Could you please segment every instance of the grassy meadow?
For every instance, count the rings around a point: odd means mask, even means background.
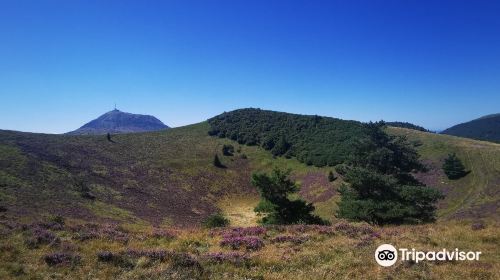
[[[208,122],[159,132],[119,135],[112,136],[115,143],[108,142],[104,136],[62,136],[0,131],[0,279],[301,279],[500,279],[500,234],[498,221],[500,174],[500,145],[496,144],[399,128],[388,128],[390,133],[408,136],[409,140],[418,142],[422,160],[429,168],[428,172],[415,175],[422,181],[443,191],[447,196],[439,205],[437,223],[424,225],[379,227],[347,222],[335,218],[337,190],[342,183],[342,177],[330,183],[326,174],[335,168],[308,166],[293,158],[274,157],[260,147],[240,145],[232,140],[208,136]],[[317,215],[332,222],[332,226],[279,226],[263,228],[257,225],[258,217],[253,210],[258,201],[258,192],[249,184],[252,172],[268,172],[275,167],[292,169],[292,177],[301,186],[299,196],[315,204]],[[399,262],[391,268],[382,268],[376,264],[373,255],[376,247],[383,243],[425,250],[455,249],[483,251],[478,262]],[[446,178],[440,167],[444,158],[455,151],[470,172],[466,177],[453,181]],[[231,227],[218,230],[203,229],[199,225],[208,215],[218,211],[224,213],[231,221]],[[222,156],[221,149],[223,144],[232,144],[237,152],[232,156]],[[217,168],[212,165],[215,152],[227,168]]]

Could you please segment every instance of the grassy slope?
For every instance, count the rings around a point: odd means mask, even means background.
[[[402,135],[406,135],[409,139],[421,141],[422,145],[419,149],[422,158],[431,170],[425,174],[418,175],[424,182],[440,189],[446,194],[446,199],[440,204],[439,216],[443,218],[480,217],[498,218],[500,206],[500,144],[451,136],[420,132],[412,130],[396,128],[390,128],[391,133]],[[471,171],[467,176],[458,180],[448,180],[442,171],[441,166],[446,156],[454,151],[463,161],[467,169]]]
[[[237,194],[254,199],[258,195],[250,185],[250,175],[253,170],[269,170],[274,166],[294,169],[299,174],[316,169],[306,167],[294,160],[275,159],[268,153],[256,147],[241,146],[241,152],[232,157],[222,157],[220,151],[221,145],[232,141],[207,136],[208,123],[202,123],[161,132],[112,136],[116,143],[109,143],[104,136],[83,136],[49,135],[0,131],[0,204],[7,207],[9,215],[26,218],[51,213],[86,220],[117,220],[132,223],[174,223],[178,225],[191,225],[199,223],[205,216],[217,210],[216,205],[220,198]],[[94,201],[82,198],[80,191],[82,182],[87,185],[96,197]],[[227,169],[216,168],[211,164],[216,149]],[[248,159],[241,159],[241,154],[246,154]]]
[[[60,238],[60,243],[42,244],[36,248],[29,248],[25,242],[30,239],[32,226],[26,230],[19,226],[8,230],[0,222],[0,279],[219,279],[444,279],[500,279],[500,253],[497,248],[500,237],[497,223],[487,222],[486,229],[472,230],[469,222],[447,222],[427,225],[374,227],[366,231],[367,225],[345,224],[341,227],[315,227],[293,226],[268,228],[266,234],[260,234],[258,238],[263,241],[263,247],[257,250],[233,249],[221,246],[222,234],[217,231],[195,230],[169,231],[174,237],[164,238],[156,236],[148,227],[118,228],[85,240],[79,238],[81,232],[91,226],[75,227],[67,224],[63,229],[49,230]],[[482,251],[480,261],[449,261],[413,263],[399,261],[391,268],[382,268],[375,263],[373,252],[381,243],[388,243],[400,248],[414,248],[425,251],[459,248],[465,251]],[[71,253],[80,257],[78,262],[49,267],[44,261],[44,256],[59,252]],[[128,250],[151,250],[171,252],[165,259],[156,260],[152,257],[137,257],[125,255]],[[98,260],[97,253],[104,251],[109,251],[121,257],[120,261],[103,262]],[[296,243],[274,243],[273,237],[285,235],[305,241]],[[206,257],[208,253],[220,252],[228,257],[228,261],[217,261]],[[231,263],[231,255],[234,251],[244,255],[249,259],[240,263]],[[178,254],[188,254],[193,262],[182,261]]]

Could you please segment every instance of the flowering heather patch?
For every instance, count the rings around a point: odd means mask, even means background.
[[[217,263],[227,262],[235,264],[240,264],[250,260],[250,258],[247,254],[243,254],[239,252],[215,252],[211,253],[207,253],[202,257],[210,262]]]
[[[202,268],[196,258],[191,255],[187,253],[179,252],[171,252],[170,259],[172,260],[172,264],[176,267],[194,267],[200,269]]]
[[[17,229],[21,226],[20,225],[18,222],[10,220],[1,220],[0,223],[0,225],[6,229],[11,230]]]
[[[76,233],[75,239],[83,241],[91,239],[104,238],[112,241],[116,241],[126,243],[129,239],[128,233],[124,231],[120,228],[114,225],[107,224],[102,226],[95,224],[86,224],[82,225],[79,225],[71,229]]]
[[[169,239],[173,239],[177,237],[177,233],[175,231],[167,229],[163,229],[155,228],[152,233],[151,236],[155,238],[162,238]]]
[[[223,238],[239,237],[248,236],[258,236],[265,235],[267,231],[268,230],[264,227],[259,226],[255,226],[253,227],[249,227],[245,228],[241,227],[234,228],[227,230],[222,231],[222,234]]]
[[[335,233],[335,229],[333,227],[329,226],[320,226],[317,228],[317,232],[322,235],[334,235]]]
[[[334,230],[352,238],[356,237],[360,235],[366,235],[366,234],[370,235],[375,233],[374,229],[371,226],[367,225],[362,225],[358,226],[351,224],[343,222],[342,222],[333,226]]]
[[[125,243],[128,242],[129,238],[129,234],[119,227],[114,225],[106,224],[101,230],[101,234],[106,238],[110,240],[117,241]]]
[[[266,227],[268,230],[277,232],[281,233],[287,231],[287,226],[281,225],[267,225]]]
[[[298,234],[310,232],[316,232],[320,234],[333,235],[335,231],[333,227],[325,225],[310,225],[301,224],[297,225],[292,225],[287,227],[287,232],[294,234]]]
[[[86,223],[88,224],[78,225],[70,228],[75,234],[74,238],[78,240],[84,241],[86,240],[95,239],[99,237],[99,232],[98,234],[99,226],[100,225],[90,223]]]
[[[292,225],[288,227],[288,231],[294,233],[303,233],[307,232],[311,230],[312,226],[308,225],[300,224],[296,225]]]
[[[55,222],[38,222],[34,223],[28,224],[24,224],[20,227],[24,231],[29,230],[33,228],[41,228],[51,230],[62,230],[64,229],[63,225],[60,224]]]
[[[50,221],[48,222],[42,222],[35,224],[38,225],[40,227],[47,229],[59,231],[64,229],[64,224],[60,222]]]
[[[30,237],[25,241],[26,245],[30,248],[36,248],[40,245],[47,244],[58,244],[61,240],[53,233],[52,232],[40,227],[35,227],[30,230],[31,232],[31,237]]]
[[[221,246],[225,247],[229,247],[233,249],[234,250],[242,248],[244,248],[248,250],[258,250],[264,247],[264,243],[259,237],[253,236],[245,236],[241,237],[225,237],[220,243]]]
[[[271,243],[284,243],[288,242],[296,244],[301,244],[309,240],[310,238],[310,236],[306,235],[299,236],[285,235],[280,235],[271,239]]]
[[[480,221],[478,222],[476,222],[471,225],[471,229],[475,231],[485,229],[486,227],[484,223],[485,222]]]
[[[80,260],[80,256],[75,254],[60,252],[56,252],[58,253],[53,253],[45,255],[44,259],[47,265],[51,266],[62,265],[77,264]]]
[[[172,254],[171,252],[161,249],[150,249],[144,250],[128,249],[122,254],[135,258],[146,257],[151,259],[152,260],[156,260],[163,261],[167,259],[167,257],[171,256]]]
[[[356,245],[356,248],[360,248],[368,246],[372,244],[373,242],[374,237],[368,235],[360,238]]]

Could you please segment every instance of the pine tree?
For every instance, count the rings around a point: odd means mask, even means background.
[[[427,187],[412,176],[412,172],[416,170],[424,170],[423,166],[418,160],[418,152],[407,142],[405,138],[387,135],[382,128],[383,124],[371,123],[366,126],[370,136],[356,145],[356,149],[350,162],[350,167],[345,170],[344,180],[348,183],[343,185],[339,190],[341,199],[337,216],[356,221],[364,221],[375,224],[394,224],[431,222],[435,220],[436,202],[444,196],[436,189]]]
[[[233,156],[234,154],[234,146],[229,144],[230,145],[225,145],[227,144],[223,145],[222,151],[224,156]]]
[[[214,166],[220,168],[225,168],[225,167],[221,162],[217,154],[215,154],[213,162]]]
[[[337,179],[334,175],[332,171],[330,171],[328,175],[328,178],[329,182],[332,182],[336,180]]]
[[[467,173],[465,169],[465,167],[461,161],[456,155],[454,152],[453,154],[449,154],[447,158],[446,158],[442,167],[445,173],[449,179],[455,180],[460,178],[466,175]]]
[[[289,200],[288,195],[296,193],[298,189],[297,185],[289,177],[290,171],[283,171],[275,168],[270,175],[257,173],[252,175],[252,184],[258,188],[261,195],[261,200],[255,209],[256,212],[266,214],[262,221],[263,224],[324,224],[325,221],[311,213],[316,209],[312,204],[299,199],[295,200]]]

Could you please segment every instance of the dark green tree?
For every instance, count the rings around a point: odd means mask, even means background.
[[[252,175],[252,184],[258,188],[261,196],[261,200],[255,210],[257,212],[267,214],[261,221],[264,224],[324,224],[325,222],[320,218],[312,214],[315,209],[312,204],[299,199],[295,200],[290,200],[288,196],[298,191],[297,185],[289,177],[290,171],[283,171],[275,168],[270,175],[256,173]]]
[[[228,145],[224,144],[222,150],[224,156],[233,156],[234,154],[234,146],[229,144]]]
[[[109,133],[107,133],[107,140],[110,142],[115,143],[115,142],[112,138],[111,134]]]
[[[465,169],[465,167],[462,162],[456,155],[454,152],[453,154],[449,154],[447,158],[446,158],[442,167],[443,170],[449,179],[455,180],[467,175],[468,172]]]
[[[329,171],[328,178],[329,182],[332,182],[336,180],[337,178],[333,173],[332,171]]]
[[[417,180],[410,173],[414,171],[422,171],[426,168],[418,161],[418,154],[414,147],[403,137],[389,136],[383,129],[383,123],[371,123],[366,125],[370,136],[355,145],[355,151],[349,163],[350,167],[345,169],[344,179],[349,184],[344,184],[339,190],[341,198],[337,215],[339,217],[357,221],[364,221],[375,224],[391,224],[431,222],[435,220],[436,202],[444,196],[437,190],[426,186]]]
[[[284,155],[288,152],[291,146],[290,145],[285,138],[286,137],[281,136],[271,149],[271,153],[275,156],[279,156]]]
[[[216,153],[214,157],[213,164],[214,166],[220,168],[225,168],[225,167],[221,162],[217,154]]]

